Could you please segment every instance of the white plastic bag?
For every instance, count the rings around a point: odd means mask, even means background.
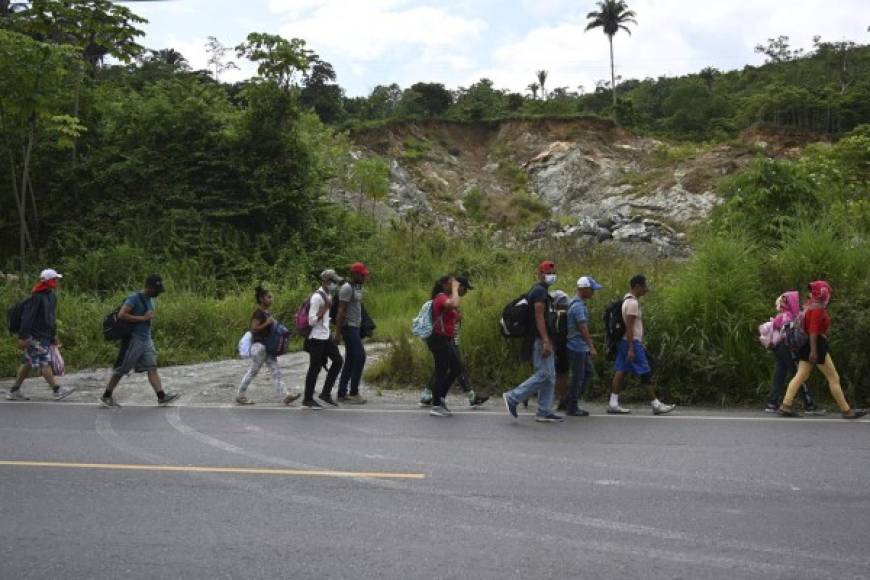
[[[240,358],[247,359],[251,357],[252,333],[249,331],[243,335],[238,344],[238,353]]]

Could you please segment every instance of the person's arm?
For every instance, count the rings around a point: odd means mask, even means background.
[[[37,298],[33,295],[25,304],[22,309],[20,328],[18,332],[19,346],[22,348],[26,348],[32,337],[32,327],[35,314],[38,309],[36,303]]]
[[[545,317],[546,305],[546,301],[538,301],[534,306],[536,330],[542,342],[542,356],[545,358],[549,357],[552,353],[552,348],[547,328]]]
[[[273,319],[270,315],[261,321],[256,318],[251,319],[249,330],[254,334],[258,334],[263,332],[267,327],[273,323]]]
[[[347,302],[339,300],[339,303],[336,318],[336,330],[334,340],[335,344],[340,344],[342,340],[342,329],[346,318]]]
[[[449,298],[444,304],[444,308],[448,310],[455,310],[459,308],[460,302],[459,289],[460,285],[458,281],[454,280],[452,284],[451,293]]]
[[[325,314],[329,309],[329,305],[318,290],[312,298],[309,313],[309,319],[312,320],[322,321]]]
[[[635,322],[638,317],[635,315],[626,315],[626,339],[628,343],[627,356],[629,361],[633,362],[635,358],[634,341]]]
[[[810,352],[808,357],[808,361],[813,364],[818,364],[818,334],[814,333],[809,333],[808,335],[810,348]]]
[[[146,322],[152,320],[154,317],[154,310],[147,310],[144,315],[140,316],[132,314],[132,305],[125,303],[119,312],[118,318],[124,321],[134,323]]]
[[[589,345],[590,349],[590,357],[593,358],[597,357],[598,355],[597,351],[592,341],[592,338],[587,325],[585,321],[581,321],[583,322],[578,322],[578,329],[581,335],[585,342]]]

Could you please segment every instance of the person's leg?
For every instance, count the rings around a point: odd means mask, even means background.
[[[842,413],[848,413],[850,410],[850,406],[846,400],[842,390],[838,373],[829,354],[828,353],[823,363],[818,365],[819,370],[821,371],[828,383],[830,391]]]
[[[591,359],[589,353],[584,353],[584,358],[582,378],[578,393],[578,406],[582,407],[581,403],[589,386],[591,383],[593,375],[593,368]]]
[[[800,361],[798,365],[798,369],[795,375],[790,382],[787,389],[780,408],[784,408],[790,412],[795,397],[800,386],[803,383],[808,379],[813,369],[813,365],[807,361]]]
[[[345,326],[341,331],[343,341],[345,345],[345,363],[342,369],[339,381],[338,390],[338,397],[343,398],[347,396],[352,373],[352,369],[355,363],[355,350],[357,343],[353,339],[352,327]]]
[[[137,358],[134,348],[134,344],[132,339],[122,339],[119,347],[119,351],[113,366],[113,372],[106,386],[102,399],[104,402],[112,400],[114,391],[120,382],[121,378],[129,373],[135,365]]]
[[[151,369],[147,370],[147,375],[149,382],[151,386],[158,398],[163,398],[159,395],[164,394],[162,381],[156,368]]]
[[[538,391],[538,407],[536,415],[539,417],[552,415],[552,408],[555,390],[556,373],[555,366],[555,355],[551,354],[550,356],[542,359],[541,364],[543,380]]]
[[[571,375],[570,380],[565,398],[565,411],[572,412],[577,408],[582,380],[585,364],[585,358],[584,353],[577,352],[568,350],[571,369]]]
[[[433,357],[435,376],[435,384],[432,393],[432,408],[442,406],[446,382],[449,374],[450,357],[449,355],[450,347],[445,338],[434,334],[427,340],[427,344]]]
[[[775,369],[770,392],[767,401],[768,408],[775,408],[779,405],[786,377],[789,370],[793,370],[795,366],[791,353],[787,346],[782,342],[771,351],[775,359]]]
[[[354,335],[357,345],[355,352],[356,356],[352,371],[349,394],[351,396],[359,396],[359,386],[361,382],[362,374],[366,363],[367,355],[360,333],[359,329],[355,329]]]
[[[260,343],[253,343],[251,349],[250,365],[248,370],[242,379],[237,392],[237,398],[245,397],[248,389],[252,381],[258,374],[267,357],[267,353],[264,345]]]
[[[614,363],[614,373],[611,385],[611,393],[608,406],[608,410],[613,411],[621,410],[619,403],[619,395],[628,372],[628,368],[629,362],[627,358],[627,354],[628,344],[626,340],[622,340],[617,344],[616,357]]]
[[[309,354],[309,367],[306,376],[303,397],[303,403],[313,401],[317,378],[325,361],[325,354],[324,341],[309,339],[306,342],[306,349]]]
[[[15,383],[11,389],[13,392],[19,390],[26,379],[30,373],[31,367],[27,364],[21,364],[17,372]]]
[[[545,359],[541,356],[541,343],[540,339],[535,339],[532,352],[533,374],[525,381],[505,394],[508,400],[514,404],[518,404],[529,399],[534,393],[538,392],[548,379],[546,369],[543,368],[543,363]]]
[[[331,398],[331,392],[342,370],[344,362],[338,348],[331,340],[327,340],[325,347],[325,356],[330,360],[330,365],[324,386],[321,392],[321,397],[327,398]]]
[[[277,358],[267,353],[265,359],[264,363],[269,370],[273,389],[278,396],[285,396],[286,390],[283,385],[281,368]]]
[[[47,364],[42,366],[40,370],[42,376],[47,383],[53,391],[57,391],[59,387],[56,380],[51,364]]]

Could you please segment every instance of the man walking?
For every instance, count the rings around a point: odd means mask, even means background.
[[[353,404],[365,404],[367,400],[359,394],[359,386],[366,360],[366,353],[362,340],[361,334],[363,295],[363,287],[370,273],[367,267],[361,262],[356,262],[350,266],[350,280],[342,285],[339,291],[339,302],[336,319],[336,335],[334,340],[337,345],[343,340],[345,344],[345,360],[338,386],[338,401]]]
[[[652,378],[652,368],[643,345],[644,332],[641,307],[639,299],[649,293],[645,276],[639,274],[630,279],[630,292],[624,296],[622,307],[622,315],[625,325],[625,335],[618,344],[615,362],[611,396],[607,410],[608,414],[629,414],[631,410],[620,407],[618,399],[621,388],[627,374],[639,375],[642,386],[646,387],[651,401],[652,412],[656,415],[668,414],[675,409],[675,405],[663,404],[657,397]]]
[[[144,289],[128,296],[118,314],[119,319],[131,325],[131,336],[121,342],[120,350],[116,359],[111,377],[100,400],[101,407],[116,408],[121,406],[113,399],[113,392],[123,377],[133,370],[138,373],[145,372],[161,406],[165,405],[178,398],[180,393],[164,392],[157,368],[157,356],[151,333],[151,326],[155,316],[155,300],[164,290],[162,278],[155,273],[145,279]]]
[[[50,347],[58,344],[56,332],[56,316],[57,298],[54,292],[62,275],[52,269],[46,269],[41,272],[39,281],[33,288],[30,296],[23,305],[21,313],[21,322],[17,333],[19,345],[23,350],[22,364],[19,368],[14,385],[6,395],[6,399],[12,401],[25,401],[30,399],[21,392],[21,387],[32,369],[38,369],[52,390],[54,399],[61,400],[69,396],[75,389],[71,387],[62,387],[58,385],[52,369]]]
[[[310,361],[306,377],[302,407],[315,410],[322,409],[321,405],[314,399],[314,395],[317,379],[327,360],[331,363],[327,372],[326,380],[319,396],[320,400],[333,407],[338,406],[330,394],[342,368],[343,360],[338,348],[330,334],[330,312],[333,295],[337,285],[343,281],[332,268],[321,272],[321,285],[310,298],[308,317],[311,330],[305,344],[305,350],[309,353]]]
[[[553,400],[556,374],[552,338],[555,334],[553,305],[548,289],[557,279],[555,262],[545,261],[538,266],[538,282],[528,293],[527,298],[533,314],[532,323],[533,327],[529,338],[533,339],[532,350],[533,375],[523,383],[512,390],[504,393],[503,398],[508,411],[513,417],[517,418],[517,406],[519,402],[528,400],[534,393],[538,393],[538,409],[536,415],[536,422],[563,422],[564,418],[552,412],[551,408]]]
[[[566,416],[589,416],[589,412],[582,408],[581,399],[592,377],[592,362],[598,355],[588,328],[588,322],[589,318],[587,304],[597,290],[604,287],[591,277],[583,276],[577,280],[576,298],[570,304],[567,317],[567,348],[571,369],[571,380],[565,402]]]

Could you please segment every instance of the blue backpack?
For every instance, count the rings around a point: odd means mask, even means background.
[[[268,354],[275,357],[280,356],[286,353],[288,345],[290,341],[291,333],[289,329],[281,322],[275,321],[272,326],[272,331],[264,343],[266,350]]]

